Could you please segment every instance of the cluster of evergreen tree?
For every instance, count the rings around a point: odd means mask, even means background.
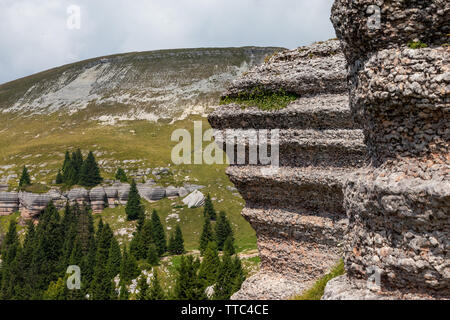
[[[33,223],[29,223],[23,244],[19,240],[16,224],[13,220],[10,225],[1,249],[2,263],[0,269],[0,299],[18,299],[22,300],[35,299],[93,299],[100,300],[117,299],[118,295],[113,280],[119,273],[122,283],[128,283],[140,274],[135,258],[126,251],[122,254],[118,243],[109,225],[100,221],[96,232],[95,230],[92,215],[87,207],[80,207],[76,204],[71,207],[67,205],[62,218],[51,202],[41,215],[39,223],[36,228]],[[81,290],[69,290],[66,284],[68,276],[65,271],[69,265],[78,265],[81,270]]]
[[[240,289],[245,277],[240,259],[235,255],[233,259],[231,252],[224,251],[222,257],[219,257],[217,245],[213,240],[208,245],[202,260],[196,259],[191,255],[187,256],[182,256],[180,265],[178,269],[174,291],[174,298],[178,300],[203,300],[207,299],[228,300],[232,294]],[[213,296],[207,297],[207,287],[213,287]]]
[[[65,158],[61,169],[58,173],[56,179],[56,184],[64,184],[68,186],[79,185],[87,187],[93,187],[101,183],[103,180],[100,174],[99,167],[92,151],[89,152],[87,157],[85,160],[79,148],[77,151],[71,154],[66,150]]]
[[[215,210],[209,193],[208,193],[205,200],[204,209],[204,217],[214,221],[217,217],[216,211]]]
[[[128,178],[125,172],[122,168],[118,168],[115,175],[115,179],[123,183],[124,183],[128,182]]]
[[[199,249],[202,255],[205,251],[209,243],[212,241],[216,242],[218,249],[223,252],[225,248],[234,255],[234,234],[232,229],[231,224],[227,217],[225,212],[221,211],[219,214],[219,218],[215,224],[214,231],[210,219],[207,217],[205,218],[202,231],[200,238]]]
[[[151,219],[147,219],[144,210],[140,212],[139,218],[137,223],[137,227],[130,245],[130,251],[138,260],[146,260],[150,265],[154,266],[158,265],[160,257],[162,257],[168,250],[166,235],[158,214],[156,210],[152,210]],[[177,228],[176,237],[182,241],[177,243],[177,251],[181,247],[184,254],[184,243],[182,234],[180,229]],[[169,245],[171,244],[169,240]]]

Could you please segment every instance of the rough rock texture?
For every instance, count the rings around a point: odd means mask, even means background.
[[[100,213],[104,210],[105,206],[105,200],[106,194],[104,188],[100,186],[101,187],[96,187],[90,190],[89,195],[91,208],[93,213]]]
[[[345,205],[350,223],[345,245],[345,264],[347,276],[343,279],[333,281],[327,288],[324,298],[335,299],[354,296],[375,269],[380,276],[379,291],[373,294],[382,299],[411,297],[450,298],[450,261],[449,257],[450,221],[450,159],[449,155],[450,125],[449,83],[450,79],[450,49],[441,45],[448,41],[449,23],[450,3],[446,1],[390,1],[380,5],[382,14],[380,30],[368,29],[364,8],[373,1],[355,1],[337,0],[333,7],[332,18],[337,34],[344,42],[343,47],[349,64],[350,104],[352,112],[362,124],[371,161],[370,165],[351,176],[346,185],[345,194]],[[428,44],[429,48],[409,49],[406,44],[417,37]]]
[[[255,107],[242,107],[235,104],[218,107],[208,118],[213,128],[218,130],[216,134],[216,143],[223,148],[233,140],[233,150],[245,149],[247,155],[237,164],[231,165],[227,170],[228,175],[246,201],[246,206],[242,214],[256,230],[262,270],[256,275],[246,280],[240,291],[233,295],[232,299],[284,299],[300,293],[337,263],[342,254],[341,245],[347,224],[343,202],[342,188],[349,173],[366,163],[366,148],[363,143],[363,133],[354,125],[348,103],[345,67],[346,63],[338,41],[331,40],[310,46],[279,53],[269,59],[268,63],[256,68],[234,82],[232,87],[223,95],[233,97],[260,87],[266,91],[285,91],[299,95],[298,99],[283,109],[275,111],[263,111]],[[279,149],[279,169],[271,173],[268,169],[273,168],[253,159],[248,155],[251,150],[259,156],[263,155],[257,147],[259,143],[249,134],[256,129],[279,129],[278,143],[272,141],[272,131],[268,136],[269,150]]]
[[[205,197],[201,191],[195,190],[182,200],[184,204],[188,206],[188,208],[195,208],[199,207],[203,205],[205,201]]]
[[[0,192],[0,216],[5,215],[9,215],[19,210],[19,200],[18,193],[16,192]]]
[[[19,193],[20,204],[20,208],[21,216],[22,220],[26,221],[30,220],[37,221],[40,214],[50,202],[53,198],[47,194],[36,194],[25,192]]]

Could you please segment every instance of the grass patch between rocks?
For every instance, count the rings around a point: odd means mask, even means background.
[[[312,287],[301,294],[301,295],[293,297],[293,300],[320,300],[323,295],[326,284],[332,279],[341,275],[345,274],[344,261],[341,259],[339,263],[327,274],[316,281]]]
[[[220,103],[222,105],[236,103],[243,106],[243,107],[247,106],[251,107],[252,106],[257,107],[262,110],[277,110],[282,109],[286,107],[292,102],[298,99],[297,95],[281,90],[274,92],[267,91],[260,88],[254,88],[251,92],[247,93],[239,93],[237,97],[223,97]]]

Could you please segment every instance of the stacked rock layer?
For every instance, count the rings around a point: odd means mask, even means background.
[[[274,111],[263,111],[258,108],[233,104],[217,107],[208,119],[212,127],[217,130],[216,142],[226,150],[224,141],[230,143],[230,135],[237,136],[235,150],[244,149],[247,155],[239,164],[232,164],[227,170],[228,175],[246,201],[242,214],[256,230],[261,261],[261,271],[245,281],[240,291],[234,295],[232,299],[284,299],[300,293],[337,263],[341,256],[340,247],[347,222],[343,205],[343,185],[348,173],[365,164],[366,154],[362,132],[355,127],[349,110],[345,69],[346,63],[338,41],[330,40],[325,42],[276,54],[265,64],[252,70],[241,78],[236,80],[224,96],[229,97],[238,97],[257,89],[264,92],[285,92],[297,95],[298,99],[289,104],[286,108]],[[275,171],[266,170],[275,168],[255,162],[249,154],[252,150],[262,156],[250,132],[262,129],[279,129],[278,145],[271,137],[277,134],[269,130],[268,149],[273,151],[279,147],[279,168]]]
[[[350,91],[350,105],[354,115],[362,124],[371,162],[369,166],[356,173],[347,181],[345,192],[345,204],[350,223],[345,245],[345,264],[347,275],[331,281],[327,286],[324,299],[368,298],[376,299],[429,298],[450,298],[450,260],[449,256],[450,222],[450,159],[449,152],[450,130],[450,51],[448,45],[450,3],[446,1],[382,1],[378,4],[381,15],[378,26],[368,27],[366,10],[374,1],[364,0],[355,1],[336,0],[332,10],[332,20],[338,36],[342,40],[349,67]],[[429,46],[413,50],[407,45],[412,41],[425,43]]]

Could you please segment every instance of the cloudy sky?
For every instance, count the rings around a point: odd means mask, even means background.
[[[246,45],[267,46],[279,46],[291,48],[335,37],[334,31],[329,20],[330,11],[333,0],[68,0],[0,0],[0,83],[5,82],[53,67],[89,58],[116,53],[175,48],[246,46]]]

